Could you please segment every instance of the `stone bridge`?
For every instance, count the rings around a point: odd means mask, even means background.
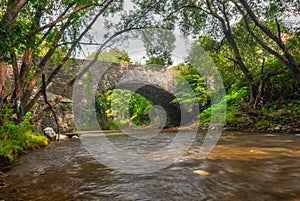
[[[108,90],[117,88],[135,92],[146,98],[151,104],[164,109],[167,117],[165,127],[174,127],[187,124],[186,119],[194,118],[195,114],[189,113],[185,110],[183,106],[175,103],[170,102],[176,98],[174,94],[176,90],[177,79],[176,78],[177,71],[169,69],[155,69],[155,67],[148,67],[128,64],[119,64],[108,62],[96,62],[87,73],[84,74],[81,79],[77,80],[73,88],[73,97],[71,92],[68,94],[68,98],[73,99],[73,101],[80,102],[79,107],[73,107],[74,111],[72,111],[72,107],[70,101],[63,101],[60,106],[56,106],[60,119],[62,132],[70,132],[74,131],[73,115],[71,114],[72,112],[83,117],[90,108],[94,106],[95,95],[103,93]],[[58,94],[62,88],[62,86],[70,80],[78,70],[76,69],[82,69],[87,65],[85,60],[76,60],[76,64],[72,64],[65,68],[63,72],[55,78],[52,85],[49,89],[50,93]],[[51,126],[55,127],[54,124],[43,120],[42,127]],[[66,108],[66,104],[68,106],[67,110],[62,111],[62,108]],[[80,125],[80,119],[78,123],[76,120],[76,125]],[[64,107],[60,107],[63,103]]]
[[[85,112],[90,109],[90,104],[94,102],[94,94],[103,93],[111,89],[120,89],[129,90],[139,94],[144,97],[154,106],[163,109],[166,115],[166,122],[165,127],[174,127],[184,125],[190,122],[184,122],[188,119],[194,114],[189,114],[180,104],[170,102],[176,98],[175,96],[177,81],[176,76],[178,71],[167,69],[157,69],[154,67],[149,67],[134,65],[123,65],[107,62],[97,62],[90,68],[89,72],[85,73],[79,81],[78,79],[74,86],[73,95],[75,94],[76,102],[80,102],[80,107],[74,107],[75,113],[79,116],[83,116]],[[78,121],[77,125],[83,122]],[[182,116],[186,117],[183,120]]]

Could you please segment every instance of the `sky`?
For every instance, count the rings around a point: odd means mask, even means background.
[[[125,50],[129,55],[131,59],[134,63],[139,63],[144,64],[148,58],[147,59],[146,52],[144,46],[144,44],[142,40],[137,38],[132,38],[134,39],[126,39],[128,40],[122,42],[121,44],[119,43],[111,47],[117,47],[118,49]],[[184,38],[180,35],[179,31],[175,31],[174,34],[176,38],[175,44],[175,49],[172,53],[172,57],[173,65],[176,65],[183,62],[188,55],[192,42],[189,38]],[[100,43],[103,39],[103,37],[106,31],[101,20],[99,20],[92,29],[90,33],[93,35],[95,42]],[[98,46],[96,45],[85,45],[84,47],[83,45],[83,50],[79,55],[80,58],[84,59],[96,50]]]
[[[148,58],[147,59],[145,48],[142,40],[137,38],[132,38],[134,39],[129,39],[111,47],[116,47],[121,50],[125,50],[129,55],[131,59],[134,63],[139,63],[144,64]],[[190,50],[193,43],[194,42],[192,38],[183,38],[181,35],[179,30],[175,28],[174,34],[176,38],[175,44],[175,49],[172,53],[172,57],[173,65],[176,65],[183,62],[188,55]],[[103,26],[104,22],[103,19],[99,19],[95,24],[90,31],[90,34],[93,35],[94,39],[96,43],[101,43],[104,38],[104,34],[108,32]],[[98,46],[94,45],[85,45],[80,53],[75,56],[85,60],[91,53],[95,52]],[[300,23],[300,17],[295,17],[291,16],[286,18],[286,24]],[[124,9],[128,11],[133,10],[133,5],[130,0],[126,0],[124,4]],[[120,19],[120,16],[115,16],[110,20],[116,20]]]
[[[121,50],[125,50],[129,55],[131,59],[134,63],[139,63],[144,64],[148,58],[147,57],[143,42],[142,40],[137,38],[132,38],[134,39],[129,39],[111,47],[116,47]],[[175,49],[172,53],[172,57],[173,65],[176,65],[183,62],[188,55],[193,41],[189,38],[183,38],[177,28],[174,32],[176,39],[175,44]],[[103,19],[99,19],[92,28],[89,33],[94,37],[94,43],[100,43],[104,40],[104,35],[107,31],[103,25],[104,23]],[[86,59],[91,53],[95,52],[98,46],[96,45],[84,45],[82,50],[76,57],[83,59]],[[126,10],[132,10],[132,3],[128,0],[124,4]],[[120,16],[116,16],[111,20],[118,20]]]

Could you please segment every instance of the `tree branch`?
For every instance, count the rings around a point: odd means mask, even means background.
[[[53,46],[46,54],[41,60],[39,63],[38,68],[28,84],[27,85],[25,90],[27,91],[25,92],[23,97],[24,103],[25,104],[27,104],[33,90],[44,69],[45,66],[48,61],[54,53],[58,46],[58,43],[60,38],[64,32],[72,23],[72,19],[70,17],[68,20],[61,29],[58,33],[59,33],[55,39],[54,38]],[[31,109],[26,107],[28,106],[26,105],[25,110],[26,112],[30,110]]]
[[[47,104],[52,112],[53,116],[54,116],[57,127],[58,139],[59,141],[60,132],[60,128],[58,119],[54,108],[52,104],[50,103],[49,102],[47,98],[46,88],[45,79],[45,74],[42,74],[42,91],[44,98],[45,103]]]
[[[46,86],[50,85],[49,84],[55,76],[61,69],[63,66],[69,59],[73,51],[78,44],[78,43],[91,28],[92,26],[103,13],[107,8],[113,1],[114,0],[110,0],[106,2],[106,3],[99,13],[96,15],[92,21],[85,29],[80,35],[73,43],[69,49],[66,55],[62,60],[60,63],[49,76],[46,82]],[[28,111],[30,110],[41,95],[41,89],[39,89],[39,90],[34,97],[26,106],[26,110]]]
[[[1,23],[8,24],[9,22],[9,24],[13,23],[16,19],[16,18],[23,7],[27,4],[29,0],[20,0],[16,2],[13,0],[9,0],[7,4],[7,7],[4,15],[1,20]]]
[[[241,54],[231,30],[229,25],[229,21],[227,21],[227,25],[224,19],[216,12],[214,11],[210,2],[210,0],[206,0],[207,7],[208,7],[212,16],[213,16],[220,21],[222,27],[223,33],[224,33],[227,40],[232,48],[234,52],[235,58],[236,63],[244,74],[247,80],[249,86],[250,96],[250,105],[252,105],[254,103],[255,99],[255,85],[254,80],[252,75],[248,69],[245,65],[241,56]]]
[[[185,5],[180,7],[174,11],[170,13],[169,14],[169,15],[165,17],[164,21],[167,21],[170,17],[176,13],[177,13],[182,10],[187,9],[195,9],[205,12],[206,14],[210,14],[208,13],[210,12],[202,8],[195,5]]]
[[[275,20],[276,22],[277,30],[278,37],[281,41],[282,39],[281,34],[281,30],[280,25],[277,18]]]
[[[107,45],[109,43],[114,39],[120,35],[127,32],[134,30],[144,29],[150,27],[139,27],[133,28],[135,27],[131,28],[130,28],[119,31],[114,34],[109,38],[105,40],[97,50],[95,55],[92,61],[76,76],[66,85],[60,94],[55,99],[52,105],[54,106],[59,103],[60,100],[65,96],[68,91],[73,85],[75,83],[76,79],[78,79],[82,76],[96,63],[99,56],[99,55]],[[49,107],[50,106],[46,107],[40,112],[36,116],[32,117],[31,122],[33,123],[37,121],[45,115],[48,110],[49,112]]]
[[[293,73],[293,74],[298,81],[300,82],[300,70],[289,50],[282,40],[282,39],[276,36],[272,33],[270,29],[269,29],[265,26],[263,24],[259,19],[254,13],[252,9],[250,7],[246,0],[240,0],[240,1],[245,9],[252,20],[260,29],[262,31],[277,44],[284,53],[284,54],[288,61],[288,65],[287,66]]]
[[[125,33],[130,31],[143,29],[150,28],[154,28],[152,27],[133,27],[143,18],[139,18],[135,19],[133,24],[128,27],[124,27],[124,29],[119,31],[115,33],[103,42],[97,50],[95,55],[92,61],[76,76],[65,86],[61,93],[57,96],[52,105],[54,106],[55,105],[65,96],[69,89],[70,89],[77,79],[84,75],[95,63],[98,59],[99,55],[108,44],[117,37]],[[59,65],[52,73],[49,77],[46,83],[46,87],[49,84],[52,79],[57,73],[65,62],[69,59],[70,55],[71,52],[69,51],[67,55]],[[94,19],[82,34],[77,39],[74,43],[70,49],[70,50],[77,45],[80,41],[81,39],[94,23],[97,19],[102,13],[100,12]],[[49,111],[49,106],[42,109],[43,110],[36,115],[37,116],[32,117],[31,121],[34,122],[38,121],[39,119],[43,117],[46,112]],[[40,92],[41,91],[39,91],[31,102],[34,104],[39,96]],[[112,0],[110,0],[106,6],[107,7],[108,7]],[[104,12],[107,9],[103,7],[102,11]],[[129,23],[126,25],[129,26]],[[150,10],[146,11],[149,12]],[[142,14],[145,15],[145,13]]]
[[[257,36],[252,30],[249,24],[249,22],[247,16],[240,6],[236,3],[234,1],[234,3],[238,9],[241,14],[242,14],[244,23],[247,30],[250,35],[254,38],[256,42],[258,42],[261,46],[263,48],[268,52],[273,55],[277,58],[285,65],[289,65],[288,61],[287,61],[277,52],[270,47]]]

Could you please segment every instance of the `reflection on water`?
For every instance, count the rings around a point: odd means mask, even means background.
[[[56,142],[44,149],[26,154],[18,159],[11,170],[0,178],[0,199],[7,200],[196,200],[226,200],[230,201],[251,200],[259,201],[264,200],[300,200],[300,136],[287,135],[249,134],[228,132],[223,135],[215,149],[204,159],[198,159],[200,142],[203,137],[199,134],[196,141],[184,155],[172,165],[164,169],[154,173],[140,175],[124,174],[118,172],[98,163],[84,148],[80,140],[75,140]],[[110,137],[111,141],[119,146],[126,146],[141,149],[141,153],[152,151],[158,147],[160,142],[167,145],[173,138],[175,133],[163,133],[154,140],[148,140],[146,144],[141,139],[133,141],[125,136]]]

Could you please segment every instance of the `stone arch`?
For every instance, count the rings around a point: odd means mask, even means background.
[[[178,71],[167,69],[156,69],[143,66],[128,64],[120,64],[108,62],[97,62],[92,66],[93,71],[90,71],[83,75],[83,80],[89,82],[95,80],[102,80],[98,85],[93,87],[97,88],[95,95],[102,94],[111,89],[120,89],[129,90],[137,93],[144,97],[153,105],[158,105],[165,109],[167,116],[167,121],[165,127],[175,127],[187,124],[192,122],[183,122],[187,119],[192,120],[191,118],[195,118],[195,114],[187,112],[182,105],[170,102],[175,99],[175,93],[177,81],[176,76]],[[81,60],[75,60],[66,70],[61,72],[53,81],[53,87],[49,86],[49,91],[53,93],[59,93],[62,87],[72,79],[78,71],[79,69],[83,69],[89,61]],[[57,114],[63,118],[66,116],[70,116],[75,111],[70,110]],[[70,123],[67,129],[63,129],[63,132],[73,130],[75,129],[73,121],[68,120]],[[86,107],[76,108],[76,113],[84,115],[86,112]],[[79,99],[83,104],[87,102],[87,100],[84,95]],[[83,83],[76,87],[82,88]],[[182,118],[184,113],[187,118]],[[100,76],[102,77],[95,77]]]
[[[128,90],[139,94],[144,97],[153,105],[157,105],[163,107],[167,115],[167,119],[165,127],[175,127],[180,126],[181,122],[181,109],[182,109],[178,103],[171,103],[176,98],[174,94],[177,81],[176,80],[176,76],[177,72],[175,70],[167,69],[155,70],[157,69],[148,68],[144,66],[130,65],[121,65],[113,63],[103,62],[98,65],[109,65],[105,67],[106,71],[104,72],[102,77],[102,81],[98,86],[98,93],[103,93],[111,89],[119,89]]]
[[[136,82],[130,82],[132,83],[127,83],[123,84],[116,88],[120,89],[132,91],[144,97],[154,106],[161,106],[165,111],[167,115],[167,118],[165,127],[175,127],[180,126],[181,120],[181,114],[180,105],[175,103],[171,103],[171,101],[175,99],[176,97],[171,93],[167,91],[156,85]]]

